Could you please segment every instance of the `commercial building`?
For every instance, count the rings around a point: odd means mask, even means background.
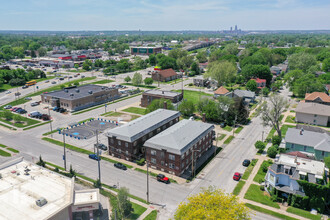
[[[156,135],[179,121],[180,113],[181,112],[164,109],[159,109],[152,112],[119,127],[110,130],[105,134],[108,138],[109,154],[113,156],[131,161],[138,160],[136,159],[144,158],[145,151],[143,146],[145,141]]]
[[[77,213],[93,216],[93,211],[99,209],[100,196],[98,189],[94,189],[78,191],[74,190],[74,178],[69,178],[24,160],[20,157],[4,163],[0,165],[0,198],[1,202],[0,209],[0,219],[6,219],[10,220],[14,219],[25,220],[72,220]]]
[[[144,55],[157,54],[162,52],[162,47],[132,47],[130,48],[131,54],[132,55]]]
[[[50,92],[41,94],[41,99],[42,103],[47,104],[53,107],[58,106],[56,107],[61,107],[69,110],[74,111],[80,110],[91,106],[107,102],[116,99],[120,96],[117,88],[111,88],[103,86],[95,85],[89,84],[91,85],[85,85],[77,87],[75,86],[64,88],[63,90]]]
[[[143,92],[141,100],[141,106],[143,107],[147,107],[153,100],[162,98],[170,100],[173,103],[177,103],[181,101],[183,97],[183,93],[174,92],[170,91],[153,90],[149,90],[145,92]]]
[[[296,113],[296,117],[295,118],[296,122],[309,124],[313,125],[328,126],[330,125],[330,105],[326,105],[312,102],[299,102],[297,108],[295,109]]]
[[[322,162],[290,155],[285,154],[281,154],[275,158],[275,163],[270,166],[266,175],[265,180],[265,186],[270,188],[271,191],[274,188],[287,195],[292,194],[296,195],[305,196],[305,193],[302,188],[298,183],[297,180],[306,180],[311,183],[316,184],[321,184],[322,186],[324,172],[326,172],[325,168],[325,164]]]
[[[180,77],[179,76],[172,68],[169,69],[167,69],[153,72],[152,75],[152,79],[155,81],[167,82],[168,81],[174,80]]]
[[[146,159],[152,168],[180,176],[188,169],[191,169],[191,163],[198,164],[196,162],[206,151],[212,147],[212,142],[214,139],[214,125],[201,122],[184,119],[171,127],[151,138],[144,143],[146,150]],[[199,167],[194,167],[193,170],[195,170]]]
[[[289,128],[284,139],[285,149],[286,147],[287,152],[298,151],[300,151],[308,154],[313,157],[317,160],[322,160],[326,157],[330,156],[330,137],[329,133],[325,132],[324,133],[305,130],[303,129]]]

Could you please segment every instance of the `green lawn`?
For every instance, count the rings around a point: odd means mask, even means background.
[[[276,131],[273,127],[267,136],[266,140],[267,139],[269,139],[270,140],[273,136]]]
[[[122,111],[136,114],[145,115],[146,113],[145,114],[146,109],[137,107],[131,107],[121,110]]]
[[[319,220],[321,219],[321,215],[320,214],[314,215],[307,211],[300,209],[292,207],[289,207],[286,211],[290,213],[292,213],[309,219],[315,220]]]
[[[240,180],[236,186],[233,191],[233,194],[237,196],[241,191],[245,183],[245,181],[241,180]]]
[[[88,84],[106,84],[114,82],[114,80],[110,80],[104,79],[106,80],[102,80],[90,83]]]
[[[231,132],[233,128],[230,126],[226,125],[223,129],[229,132]]]
[[[106,116],[119,117],[123,115],[125,113],[115,112],[107,112],[100,115],[102,116]]]
[[[256,160],[252,160],[250,164],[245,171],[242,177],[242,179],[246,180],[248,179],[250,175],[253,170],[253,169],[256,164],[258,160],[259,159],[254,159]]]
[[[158,88],[156,86],[148,85],[134,85],[131,83],[121,83],[121,85],[132,86],[139,87],[140,88],[144,88],[151,89]]]
[[[5,123],[19,128],[23,128],[29,126],[40,123],[41,122],[33,119],[27,118],[26,119],[23,115],[22,117],[24,117],[26,121],[25,122],[27,123],[20,123],[20,122],[18,123],[13,120],[14,119],[10,120],[7,120],[3,118],[0,118],[0,122],[1,121]],[[12,117],[16,114],[12,113],[11,113]]]
[[[7,152],[0,149],[0,156],[6,157],[10,157],[11,155],[11,154]]]
[[[249,188],[244,197],[246,199],[254,201],[262,204],[276,208],[280,208],[278,204],[275,202],[273,202],[269,196],[264,195],[264,191],[261,191],[259,185],[251,184]]]
[[[154,210],[148,214],[143,220],[156,220],[157,218],[157,212],[158,211]]]
[[[129,217],[128,219],[130,219],[134,220],[139,218],[139,216],[143,214],[143,213],[148,209],[135,203],[132,203],[133,211],[133,212]]]
[[[288,115],[285,121],[285,122],[290,123],[297,123],[295,121],[295,117],[290,115],[289,116]]]
[[[282,137],[286,137],[285,136],[288,129],[289,128],[294,128],[297,126],[293,125],[282,125],[281,130]]]
[[[245,127],[240,126],[237,128],[235,128],[237,129],[233,132],[237,134],[241,132],[241,130]]]
[[[219,134],[219,135],[216,140],[220,141],[224,139],[226,136],[226,134]]]
[[[274,163],[270,160],[265,161],[267,160],[265,160],[261,165],[256,175],[253,180],[254,181],[260,183],[264,182],[265,176],[267,172],[268,171],[264,172],[263,167],[268,167],[272,165]]]
[[[203,98],[205,96],[212,97],[213,95],[208,93],[196,91],[186,90],[184,90],[184,94],[183,98],[187,100],[191,101],[195,104],[197,104],[199,100]],[[177,92],[181,93],[183,91],[181,90],[175,90],[175,92]]]
[[[298,219],[287,216],[270,210],[262,208],[263,207],[256,206],[252,204],[248,203],[246,203],[245,206],[258,212],[264,213],[275,217],[278,218],[286,220],[298,220]]]
[[[7,148],[7,150],[8,150],[15,153],[19,153],[19,151],[13,148]]]
[[[17,130],[17,129],[2,123],[0,123],[0,127],[1,126],[5,127],[11,130]]]
[[[228,144],[234,139],[234,135],[233,137],[232,135],[228,137],[224,142],[224,144]]]
[[[2,144],[0,144],[0,147],[5,148],[7,148],[7,146]]]

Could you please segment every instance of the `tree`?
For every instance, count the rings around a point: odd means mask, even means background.
[[[177,66],[181,69],[185,70],[189,69],[194,61],[194,60],[193,56],[184,56],[182,57],[177,59]]]
[[[275,145],[280,145],[282,140],[278,135],[274,135],[272,138],[272,144]]]
[[[330,70],[330,57],[326,59],[325,59],[322,64],[322,68],[325,72],[329,72]]]
[[[269,86],[272,80],[273,76],[270,71],[269,67],[265,65],[256,65],[248,64],[243,67],[241,72],[242,76],[244,76],[246,80],[253,78],[254,78],[266,79],[266,83],[268,87]]]
[[[171,68],[173,69],[177,69],[176,59],[163,55],[165,56],[163,56],[159,59],[157,63],[158,63],[158,64],[161,68],[162,69],[167,69]],[[159,55],[158,53],[157,56]]]
[[[23,122],[22,121],[23,117],[19,115],[15,114],[13,117],[13,120],[17,123]]]
[[[269,147],[267,151],[267,155],[271,158],[275,158],[278,152],[277,148],[274,146],[270,146],[272,147]]]
[[[40,166],[45,167],[45,163],[46,164],[44,160],[43,162],[42,156],[41,158],[41,154],[39,157],[39,160],[36,164]]]
[[[153,83],[153,79],[148,77],[149,78],[145,78],[144,81],[145,85],[152,85]]]
[[[270,92],[268,88],[266,87],[262,89],[262,95],[264,96],[268,96],[269,92]]]
[[[178,110],[185,116],[191,116],[195,111],[195,106],[193,102],[188,100],[185,100],[179,105]]]
[[[89,71],[91,69],[92,65],[92,64],[91,60],[87,59],[86,59],[83,64],[83,67],[82,68],[87,71]]]
[[[258,153],[262,153],[264,150],[266,146],[266,144],[262,141],[257,141],[255,144],[255,148],[258,149]]]
[[[124,78],[124,80],[127,84],[130,80],[131,82],[131,80],[130,76],[128,76]]]
[[[190,75],[194,76],[195,75],[199,75],[200,74],[200,70],[199,65],[195,62],[193,62],[191,66],[191,74]]]
[[[291,70],[299,69],[303,71],[303,72],[307,72],[308,69],[312,66],[317,64],[316,59],[314,55],[303,52],[299,53],[296,53],[292,55],[288,58],[288,63],[290,71]]]
[[[251,80],[248,81],[246,85],[246,88],[251,91],[254,92],[256,92],[258,88],[257,89],[257,85],[256,81],[251,79]]]
[[[271,125],[277,132],[279,137],[282,138],[281,134],[280,123],[281,125],[280,117],[284,110],[287,104],[287,100],[282,96],[278,95],[271,95],[269,99],[270,103],[270,107],[266,102],[261,108],[263,124],[266,125]]]
[[[132,204],[129,200],[128,194],[129,196],[129,192],[128,188],[124,187],[121,187],[118,192],[117,197],[118,201],[118,205],[119,211],[124,218],[131,214],[133,210],[132,205]]]
[[[155,66],[157,62],[156,56],[154,54],[150,54],[149,57],[149,63],[151,66]]]
[[[79,82],[74,82],[74,85],[77,86],[79,85]]]
[[[74,64],[74,68],[78,69],[79,68],[79,64],[75,63],[77,64]]]
[[[42,47],[41,47],[37,50],[40,58],[41,57],[42,57],[46,55],[47,53],[47,52],[46,48]]]
[[[203,75],[206,77],[210,77],[218,82],[219,87],[220,86],[226,83],[229,83],[233,81],[237,72],[236,66],[232,63],[227,61],[223,61],[221,62],[217,61],[209,64],[208,71]]]
[[[6,110],[3,112],[3,116],[6,120],[10,120],[13,119],[13,114],[10,112],[12,111]]]
[[[188,198],[188,202],[184,202],[180,204],[175,214],[174,219],[178,220],[185,219],[227,219],[231,220],[238,219],[244,220],[245,219],[250,219],[249,212],[248,208],[242,203],[238,199],[235,195],[229,194],[224,193],[221,189],[217,189],[214,187],[210,186],[206,189],[204,188],[201,193],[192,196]]]
[[[185,50],[181,49],[177,48],[179,49],[174,49],[169,52],[168,56],[177,60],[178,59],[188,55],[188,52]]]
[[[147,67],[147,62],[142,59],[142,58],[137,56],[136,58],[135,56],[134,66],[135,70],[144,69]]]
[[[172,110],[174,110],[174,107],[171,101],[167,99],[162,98],[160,99],[156,99],[151,102],[147,107],[146,109],[146,113],[149,113],[158,109],[164,108],[164,102],[168,103],[167,104],[167,109]]]
[[[204,63],[208,61],[207,56],[207,52],[205,51],[199,51],[196,56],[196,60],[197,59],[199,63]]]
[[[132,80],[132,84],[134,85],[138,85],[142,84],[142,75],[140,73],[136,72],[133,76]]]

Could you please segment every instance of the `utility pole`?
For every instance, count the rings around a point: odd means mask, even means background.
[[[64,161],[64,168],[66,172],[66,148],[65,139],[65,135],[63,131],[62,133],[63,137],[64,149],[63,159]]]
[[[235,117],[233,131],[233,135],[234,137],[235,125],[236,127],[237,114],[235,114]]]
[[[98,138],[98,130],[96,130],[96,147],[97,153],[98,163],[98,167],[99,181],[101,184],[101,179],[100,164],[100,158],[99,153]]]
[[[147,162],[147,194],[146,192],[147,196],[147,201],[149,204],[149,171],[148,166],[149,168],[148,160]]]
[[[50,120],[50,125],[51,137],[53,137],[52,132],[52,122],[50,114],[50,109],[48,104],[48,113]]]
[[[214,148],[214,158],[216,155],[216,151],[218,147],[217,145],[218,143],[218,139],[219,133],[217,133],[216,138],[216,146]]]

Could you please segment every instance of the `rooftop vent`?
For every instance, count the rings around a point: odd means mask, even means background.
[[[93,91],[91,90],[88,91],[89,94],[93,94]]]
[[[304,129],[302,128],[301,127],[300,134],[300,135],[304,135],[303,134]]]
[[[71,98],[73,96],[75,95],[72,93],[70,93]]]
[[[45,206],[43,205],[47,204],[47,200],[44,198],[42,197],[37,200],[36,201],[36,205],[40,207]]]
[[[64,92],[68,93],[68,89],[65,89]]]
[[[78,89],[74,90],[78,93],[81,91]]]

